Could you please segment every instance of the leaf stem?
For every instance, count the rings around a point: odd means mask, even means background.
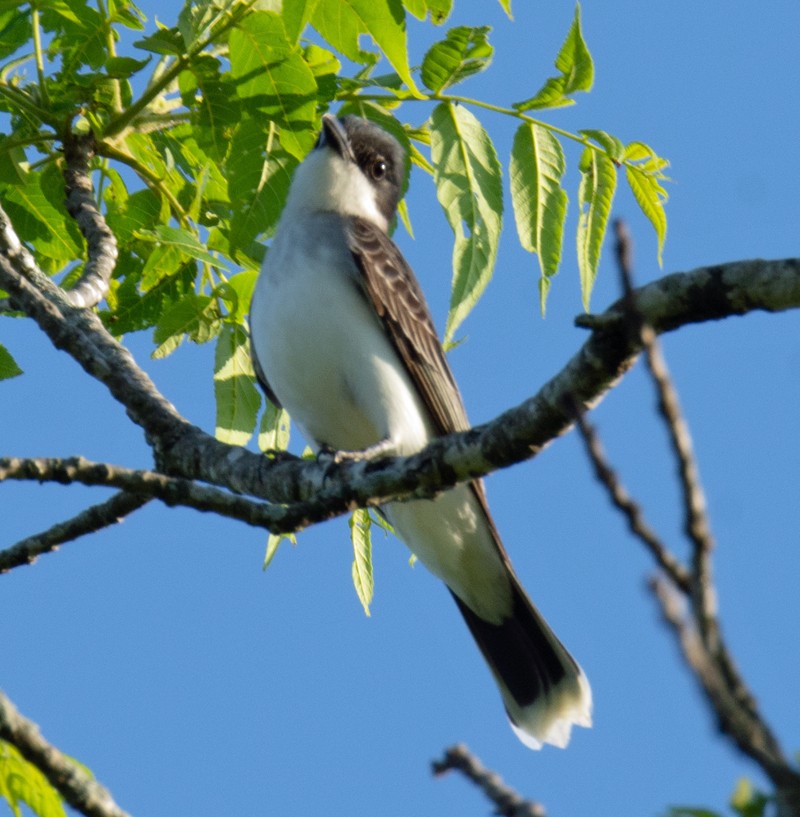
[[[207,35],[188,48],[187,52],[176,59],[144,92],[142,96],[116,117],[110,120],[102,135],[107,138],[119,134],[167,88],[191,62],[194,57],[201,52],[223,33],[238,23],[241,19],[259,0],[247,0],[231,11],[227,8],[222,10],[215,20],[209,24]],[[228,19],[222,19],[227,15]],[[217,25],[222,20],[221,24]]]
[[[113,31],[113,27],[104,0],[97,0],[97,6],[104,23],[106,39],[106,46],[109,57],[113,58],[117,56],[116,45]],[[114,79],[112,83],[113,91],[113,107],[115,112],[119,113],[123,110],[120,79]]]
[[[35,3],[32,7],[32,28],[36,67],[41,99],[44,104],[49,107],[49,98],[46,83],[46,79],[42,49],[41,35],[39,13],[38,7]]]
[[[181,204],[170,190],[162,184],[161,178],[151,170],[137,161],[134,157],[106,142],[102,142],[97,145],[98,154],[117,161],[130,167],[138,174],[152,190],[166,199],[175,217],[182,226],[187,226],[189,221],[188,215]]]
[[[605,148],[591,141],[588,137],[574,133],[544,121],[537,119],[515,109],[502,106],[481,100],[457,95],[442,93],[435,93],[423,97],[403,96],[399,101],[440,102],[462,104],[480,108],[511,117],[530,124],[536,125],[604,155],[609,155]],[[350,101],[367,99],[378,102],[390,102],[396,104],[399,96],[376,93],[362,93],[349,91],[340,98]],[[638,166],[633,164],[628,160],[623,160],[622,164],[640,170]]]
[[[42,123],[49,125],[58,131],[57,123],[50,118],[50,112],[36,104],[28,94],[24,92],[4,81],[0,80],[0,96],[6,97],[10,102],[24,113],[28,114],[37,124]]]

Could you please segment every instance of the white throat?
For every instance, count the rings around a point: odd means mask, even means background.
[[[356,164],[342,158],[330,148],[322,147],[311,152],[295,172],[283,217],[292,219],[303,213],[333,212],[341,215],[362,217],[387,232],[388,222],[377,206],[375,189]]]

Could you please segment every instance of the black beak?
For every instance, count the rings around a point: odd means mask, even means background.
[[[318,146],[328,146],[333,149],[344,159],[355,163],[355,157],[352,150],[349,139],[344,127],[339,119],[331,114],[324,114],[322,118],[322,128],[318,142]]]

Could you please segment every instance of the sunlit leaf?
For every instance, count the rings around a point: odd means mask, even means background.
[[[541,274],[540,283],[540,303],[543,314],[552,276],[556,273],[560,264],[567,207],[567,196],[561,185],[566,166],[563,150],[557,138],[546,129],[537,125],[525,123],[516,132],[511,155],[510,170],[510,182],[513,206],[518,234],[523,248],[538,255]]]
[[[556,77],[549,78],[533,98],[513,105],[518,111],[555,107],[574,104],[574,100],[568,97],[579,91],[589,91],[593,85],[594,73],[593,60],[581,32],[580,4],[578,5],[571,25],[566,38],[555,60],[555,66],[559,73]]]
[[[0,344],[0,380],[10,379],[23,373],[22,369],[18,365],[6,347]]]
[[[216,401],[216,422],[215,435],[220,441],[233,445],[245,445],[251,438],[255,428],[257,416],[261,403],[260,393],[256,385],[250,354],[248,335],[243,326],[226,324],[221,331],[216,344],[214,371],[214,389]]]
[[[437,93],[487,68],[491,61],[493,49],[488,40],[490,26],[474,27],[460,26],[449,31],[445,39],[433,45],[424,56],[421,71],[421,80],[432,92]]]
[[[605,149],[610,158],[618,163],[622,161],[625,150],[624,144],[616,137],[604,131],[595,129],[585,129],[577,131],[583,136],[592,140]]]
[[[287,411],[274,405],[271,401],[266,399],[258,436],[258,445],[260,451],[283,451],[288,448],[290,437],[290,419]]]
[[[465,107],[443,102],[435,108],[430,121],[431,145],[438,199],[455,234],[451,302],[445,334],[445,342],[451,341],[456,330],[477,302],[492,276],[502,224],[502,173],[493,144],[478,120]]]
[[[277,139],[270,140],[268,125],[247,118],[240,123],[232,137],[229,154],[226,160],[226,173],[233,212],[230,225],[230,245],[235,257],[262,233],[269,233],[275,226],[282,212],[297,159],[277,144]]]
[[[249,110],[256,109],[266,118],[278,124],[281,129],[281,145],[298,159],[302,159],[312,146],[316,137],[316,99],[317,85],[314,77],[298,48],[292,45],[288,39],[280,16],[274,13],[261,11],[248,15],[229,35],[229,47],[232,72],[237,81],[236,92],[246,103]]]
[[[354,555],[352,566],[352,576],[355,589],[366,615],[370,615],[370,606],[374,593],[374,582],[372,558],[371,529],[371,520],[367,509],[357,509],[352,514],[349,521]]]
[[[293,545],[297,543],[296,535],[292,533],[286,534],[271,534],[269,536],[262,568],[263,570],[267,570],[274,558],[280,545],[284,540],[288,540]]]
[[[2,192],[3,205],[20,238],[33,246],[38,257],[45,256],[55,262],[55,269],[83,255],[83,240],[75,222],[68,214],[64,205],[64,184],[63,179],[55,166],[50,165],[41,172],[31,172],[26,175],[24,184],[10,185]]]
[[[163,358],[176,349],[186,336],[198,343],[208,342],[219,331],[220,317],[215,301],[209,296],[189,293],[165,310],[155,329],[153,338],[157,346],[152,356],[156,358]]]
[[[400,0],[320,0],[312,17],[312,24],[323,37],[335,48],[350,59],[361,63],[370,61],[370,56],[359,47],[359,35],[366,33],[370,35],[394,69],[409,89],[416,92],[416,87],[409,68],[408,59],[405,12]]]
[[[579,211],[579,220],[577,234],[577,250],[582,296],[584,308],[588,311],[591,293],[597,273],[601,251],[606,232],[617,181],[616,167],[609,156],[587,147],[584,152],[579,167],[581,174],[578,199]]]
[[[666,213],[664,208],[668,195],[661,182],[667,179],[663,171],[669,164],[644,143],[636,142],[627,146],[623,155],[625,161],[626,179],[641,210],[651,223],[656,233],[658,244],[658,261],[660,266],[663,261],[663,247],[666,239],[667,225]]]
[[[21,817],[20,804],[26,804],[37,817],[65,817],[65,810],[60,796],[38,768],[26,760],[12,744],[0,740],[0,797],[6,801],[15,817]]]

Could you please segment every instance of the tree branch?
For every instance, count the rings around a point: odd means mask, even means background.
[[[63,174],[65,182],[67,210],[75,220],[86,240],[88,257],[83,274],[72,288],[64,294],[71,304],[78,307],[92,307],[99,303],[108,293],[110,279],[116,264],[118,252],[116,239],[96,205],[89,169],[90,163],[95,154],[95,138],[91,133],[85,136],[68,134],[64,141],[66,165]]]
[[[718,659],[710,653],[694,622],[687,616],[684,598],[668,580],[656,577],[650,582],[650,587],[659,603],[664,621],[675,634],[686,662],[701,685],[716,715],[720,731],[728,735],[743,752],[757,762],[779,789],[786,791],[793,790],[796,802],[800,803],[800,774],[790,767],[777,740],[758,711],[752,696],[748,706],[742,706],[742,701],[731,689],[728,680],[720,670]]]
[[[672,580],[682,591],[690,592],[690,575],[687,569],[662,541],[646,521],[642,509],[632,498],[625,488],[615,470],[610,466],[597,433],[584,414],[578,412],[577,425],[585,444],[587,453],[594,468],[597,479],[606,489],[613,504],[625,516],[630,532],[639,539],[651,553],[656,561]]]
[[[6,572],[16,567],[33,563],[41,555],[57,550],[61,544],[121,522],[124,517],[151,501],[150,497],[121,491],[102,503],[91,506],[70,519],[54,525],[46,531],[27,537],[16,544],[0,552],[0,573]]]
[[[197,484],[187,479],[171,477],[152,471],[130,469],[105,463],[92,462],[81,457],[63,458],[6,458],[0,458],[0,482],[7,480],[49,482],[64,484],[78,483],[91,486],[115,487],[139,497],[140,505],[152,498],[157,498],[169,506],[184,506],[238,520],[254,526],[270,529],[283,519],[286,511],[281,506],[259,503],[213,488]]]
[[[481,789],[495,807],[494,813],[503,817],[545,817],[546,813],[544,807],[537,802],[526,800],[514,790],[505,784],[499,775],[485,768],[477,758],[465,745],[459,744],[447,749],[443,759],[432,763],[433,775],[440,776],[451,770],[459,771]]]
[[[103,383],[143,430],[155,451],[158,470],[174,476],[197,479],[287,505],[298,503],[283,519],[294,527],[272,528],[281,533],[335,516],[355,507],[378,504],[395,499],[429,497],[456,484],[533,457],[573,425],[573,403],[586,407],[596,404],[633,363],[641,348],[641,339],[630,337],[624,326],[624,304],[618,302],[592,323],[597,328],[571,361],[534,396],[483,426],[435,440],[418,454],[408,458],[387,458],[377,462],[309,463],[282,456],[274,460],[219,442],[184,420],[92,313],[69,306],[56,285],[35,270],[19,269],[0,256],[0,286],[10,292],[16,303],[37,322],[57,348],[64,349],[91,375]],[[637,308],[656,331],[668,331],[683,325],[758,310],[779,311],[800,307],[800,259],[777,261],[747,261],[668,276],[635,291]]]
[[[0,691],[0,738],[14,745],[25,758],[39,769],[69,805],[88,817],[131,817],[114,802],[109,792],[42,737],[36,725],[22,716],[7,697]]]
[[[598,479],[607,489],[614,505],[625,515],[631,530],[648,548],[669,577],[654,579],[650,586],[660,605],[664,619],[676,636],[686,662],[703,689],[707,702],[716,716],[720,731],[730,737],[741,751],[757,762],[775,784],[779,814],[795,817],[800,813],[800,774],[789,765],[776,738],[758,710],[756,702],[746,685],[723,640],[718,619],[711,560],[713,544],[703,491],[692,448],[691,437],[655,333],[645,314],[639,311],[640,299],[632,284],[632,243],[624,222],[618,221],[614,224],[617,240],[615,248],[624,292],[622,302],[626,311],[623,319],[629,337],[638,339],[644,348],[648,367],[657,389],[659,411],[665,423],[679,467],[678,473],[684,499],[685,531],[693,550],[691,570],[687,570],[661,543],[656,534],[644,524],[640,508],[630,498],[606,460],[595,431],[576,407],[578,422]],[[687,614],[685,602],[688,598],[691,615]]]

